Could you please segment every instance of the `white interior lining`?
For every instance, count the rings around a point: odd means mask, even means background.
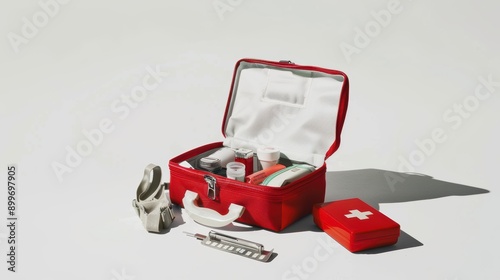
[[[232,148],[243,147],[255,150],[260,146],[269,146],[278,148],[289,158],[296,161],[304,162],[320,167],[324,162],[326,153],[335,140],[336,136],[335,131],[340,95],[343,83],[343,77],[338,75],[331,75],[315,71],[278,68],[260,64],[243,62],[238,69],[225,128],[226,136],[224,145]]]

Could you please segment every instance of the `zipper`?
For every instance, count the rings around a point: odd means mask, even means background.
[[[273,66],[278,67],[298,69],[321,72],[336,75],[340,75],[344,77],[345,78],[347,78],[346,74],[343,72],[339,70],[329,69],[321,67],[316,66],[298,65],[290,61],[282,60],[278,62],[255,59],[240,59],[237,64],[236,68],[238,67],[241,62],[255,63]]]
[[[297,180],[298,181],[304,181],[299,184],[290,184],[286,186],[278,188],[259,185],[255,185],[238,181],[200,170],[195,170],[186,168],[186,170],[176,170],[176,168],[171,170],[172,176],[176,176],[181,179],[198,182],[198,177],[200,182],[205,182],[204,177],[206,175],[210,175],[217,179],[220,188],[220,182],[224,182],[223,185],[229,185],[231,189],[224,188],[226,191],[235,192],[243,190],[248,191],[249,195],[261,198],[264,198],[275,201],[280,201],[290,196],[294,196],[294,190],[309,182],[315,180],[316,176],[310,176],[315,173],[317,170],[306,176]]]

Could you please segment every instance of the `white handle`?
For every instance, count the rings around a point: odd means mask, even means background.
[[[192,219],[201,224],[206,226],[213,227],[222,227],[227,225],[231,223],[237,219],[242,215],[244,211],[244,207],[236,204],[230,204],[228,212],[226,215],[222,215],[216,211],[208,208],[199,207],[193,202],[198,198],[198,194],[192,191],[186,190],[185,194],[182,200],[185,209],[188,214]]]

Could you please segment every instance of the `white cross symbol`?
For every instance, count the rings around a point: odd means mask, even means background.
[[[373,213],[369,211],[360,212],[360,211],[356,209],[354,210],[349,210],[350,214],[345,214],[345,217],[350,218],[357,218],[361,220],[369,219],[368,215],[372,215]]]

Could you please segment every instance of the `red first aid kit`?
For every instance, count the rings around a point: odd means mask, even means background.
[[[395,244],[400,234],[400,226],[395,222],[374,208],[357,198],[349,199],[314,205],[313,214],[315,224],[351,252]]]
[[[171,159],[169,163],[170,175],[170,197],[173,203],[183,206],[190,217],[199,223],[213,227],[222,227],[234,221],[275,231],[280,231],[302,217],[311,213],[314,204],[324,202],[326,182],[326,167],[325,160],[337,150],[340,144],[340,137],[347,109],[349,84],[347,76],[340,71],[311,66],[302,66],[286,61],[276,62],[252,59],[241,59],[236,64],[222,126],[223,141],[204,145],[190,150]],[[288,166],[307,166],[313,168],[307,175],[284,181],[282,177],[288,174],[280,170],[280,175],[273,179],[282,185],[276,186],[249,183],[229,178],[220,173],[208,171],[211,155],[215,152],[226,158],[228,149],[234,150],[241,149],[248,150],[245,167],[256,166],[250,173],[256,171],[259,159],[256,155],[260,147],[270,147],[280,151],[279,163]],[[291,167],[292,171],[304,171],[299,168]]]

